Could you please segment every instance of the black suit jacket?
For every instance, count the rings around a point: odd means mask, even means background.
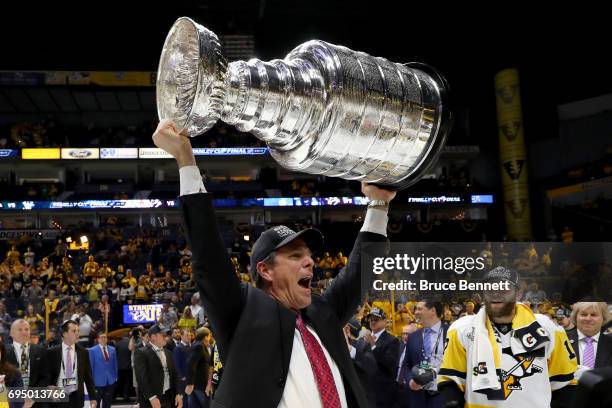
[[[161,361],[157,354],[150,345],[136,349],[134,353],[134,368],[138,385],[138,399],[141,408],[147,407],[151,407],[149,399],[155,395],[161,399],[163,392],[164,371]],[[172,401],[174,401],[178,388],[176,370],[174,365],[172,352],[164,348],[165,356],[170,378],[170,392]]]
[[[605,335],[601,332],[598,343],[594,368],[612,367],[612,335]],[[580,349],[579,344],[578,333],[576,329],[572,329],[566,333],[577,356],[579,364],[581,362]]]
[[[45,349],[38,345],[30,344],[29,349],[30,372],[29,385],[31,387],[45,387],[49,385],[48,372],[45,366]],[[7,361],[19,369],[18,361],[13,344],[6,345]]]
[[[75,352],[77,356],[77,392],[77,400],[80,406],[84,406],[84,384],[86,385],[90,399],[96,399],[96,390],[89,360],[89,354],[88,350],[76,343],[75,348]],[[62,362],[62,344],[51,348],[46,351],[46,360],[48,373],[49,385],[57,385],[61,370]]]
[[[211,356],[207,348],[202,343],[198,343],[192,347],[187,366],[187,376],[186,385],[193,384],[195,389],[198,390],[204,391],[207,383],[209,373],[209,369],[211,366]]]
[[[353,360],[356,370],[362,386],[365,392],[369,407],[376,407],[376,395],[374,387],[374,382],[377,371],[377,363],[369,343],[362,338],[353,343],[353,347],[355,347],[355,356]]]
[[[269,408],[279,406],[288,373],[296,322],[296,315],[260,289],[241,283],[234,270],[219,233],[211,201],[211,194],[199,194],[180,196],[182,214],[190,247],[193,253],[192,262],[194,276],[217,343],[223,367],[223,375],[212,404],[212,408],[235,407]],[[366,407],[365,397],[349,354],[342,328],[355,311],[361,300],[360,261],[362,242],[388,242],[385,236],[361,231],[358,236],[347,266],[336,278],[323,295],[313,296],[311,305],[301,311],[304,321],[314,329],[338,367],[343,379],[348,404],[352,407]]]
[[[375,376],[374,383],[377,405],[383,405],[393,403],[394,397],[395,381],[400,344],[399,340],[387,331],[384,331],[378,338],[372,351],[377,364],[377,370]]]

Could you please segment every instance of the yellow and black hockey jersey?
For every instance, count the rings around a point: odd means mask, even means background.
[[[577,366],[576,356],[564,330],[544,315],[534,314],[525,305],[517,304],[517,313],[512,323],[512,329],[505,333],[496,329],[488,322],[489,337],[492,342],[496,372],[501,388],[473,391],[473,380],[480,374],[484,374],[492,368],[472,357],[476,327],[476,315],[466,316],[454,322],[448,330],[443,359],[437,382],[454,381],[465,394],[465,408],[513,408],[518,407],[549,408],[553,391],[575,382],[574,376]],[[520,353],[515,352],[520,349]]]

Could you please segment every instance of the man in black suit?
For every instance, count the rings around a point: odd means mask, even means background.
[[[408,385],[410,390],[409,397],[411,408],[442,408],[444,404],[442,396],[438,393],[434,374],[432,370],[430,378],[426,371],[416,378],[413,370],[415,366],[428,367],[438,372],[444,352],[444,343],[449,326],[441,321],[443,313],[443,306],[441,302],[437,302],[422,298],[415,307],[415,317],[424,327],[416,331],[409,337],[403,364],[406,370],[401,370],[401,375],[405,376],[398,381]]]
[[[86,386],[92,408],[96,408],[96,391],[89,360],[89,354],[87,350],[78,344],[79,338],[79,326],[77,322],[73,320],[67,320],[61,325],[62,339],[62,343],[47,350],[46,355],[47,368],[49,373],[49,385],[64,390],[68,396],[69,401],[64,403],[51,404],[52,407],[61,408],[82,408],[84,405],[84,386]]]
[[[182,408],[182,396],[178,389],[178,384],[176,370],[173,362],[172,353],[165,348],[166,342],[166,336],[169,330],[157,325],[153,325],[148,331],[150,341],[148,345],[144,347],[136,349],[134,353],[134,368],[138,385],[138,400],[141,408],[168,408],[176,406],[178,408]]]
[[[366,334],[365,339],[369,344],[371,348],[377,364],[374,376],[374,387],[376,395],[376,404],[377,408],[392,408],[395,403],[395,375],[397,364],[397,360],[399,353],[399,340],[386,330],[387,323],[384,311],[376,307],[372,308],[368,316],[371,333]]]
[[[192,259],[193,273],[216,340],[224,371],[212,403],[213,408],[226,406],[259,408],[282,407],[298,408],[322,406],[321,400],[331,401],[325,407],[365,407],[366,399],[348,351],[342,328],[353,314],[361,300],[361,257],[362,243],[369,242],[387,243],[386,232],[388,204],[396,194],[372,185],[362,184],[362,191],[370,200],[368,211],[347,265],[322,295],[312,296],[310,287],[314,264],[312,253],[322,247],[322,235],[317,230],[309,229],[296,233],[283,225],[266,230],[254,244],[250,261],[250,269],[257,288],[242,283],[236,274],[218,230],[211,195],[206,193],[186,132],[180,135],[172,121],[163,120],[153,136],[154,143],[177,159],[181,181],[181,209],[189,245],[193,253]]]
[[[30,344],[30,326],[28,322],[23,319],[17,319],[11,324],[10,335],[12,339],[12,344],[7,345],[6,349],[7,357],[7,361],[16,367],[20,372],[26,388],[31,387],[47,387],[48,383],[47,372],[45,365],[45,351],[41,346]],[[36,403],[32,407],[43,407],[42,403]]]
[[[585,370],[612,366],[612,336],[602,333],[602,326],[605,321],[609,320],[609,314],[606,302],[578,302],[574,304],[572,311],[571,318],[577,329],[573,330],[567,332],[570,342],[577,357],[579,366],[576,377],[580,377]]]
[[[398,408],[410,408],[410,392],[408,378],[408,372],[413,368],[408,366],[407,353],[407,349],[408,341],[411,336],[417,329],[417,325],[415,323],[411,323],[402,327],[402,336],[400,344],[399,357],[398,361],[396,378],[397,384],[397,392],[396,399]]]
[[[132,377],[131,354],[129,347],[129,332],[127,332],[121,340],[116,344],[118,362],[119,376],[117,393],[123,397],[124,401],[129,400],[132,387]]]
[[[344,329],[345,334],[349,351],[362,386],[366,395],[369,407],[376,407],[376,394],[374,388],[374,381],[377,370],[377,363],[370,345],[363,337],[359,337],[361,329],[361,323],[355,318],[351,318]]]

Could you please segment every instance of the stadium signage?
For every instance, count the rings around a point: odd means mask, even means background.
[[[97,159],[101,156],[98,148],[61,148],[61,159]]]
[[[139,324],[152,323],[157,322],[161,314],[162,306],[161,304],[141,304],[137,305],[123,305],[123,324]]]
[[[34,238],[38,237],[44,240],[54,240],[60,235],[60,231],[56,230],[36,230],[28,229],[26,230],[0,230],[0,241],[4,241],[17,240],[26,235],[30,236]]]
[[[100,148],[100,159],[138,159],[138,148]]]
[[[43,159],[60,159],[60,148],[22,148],[22,159],[32,159],[36,160]]]
[[[158,148],[139,148],[138,150],[138,154],[139,158],[144,159],[167,159],[167,158],[171,159],[173,157],[172,156],[163,150]]]
[[[19,153],[17,149],[0,149],[0,159],[11,158],[17,158],[19,157]]]
[[[244,155],[264,155],[268,153],[268,149],[264,147],[251,148],[249,147],[233,147],[229,148],[194,148],[193,152],[195,156],[221,156]]]

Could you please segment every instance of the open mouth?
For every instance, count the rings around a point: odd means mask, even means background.
[[[310,289],[311,277],[304,277],[298,281],[298,285],[304,288],[309,289]]]

